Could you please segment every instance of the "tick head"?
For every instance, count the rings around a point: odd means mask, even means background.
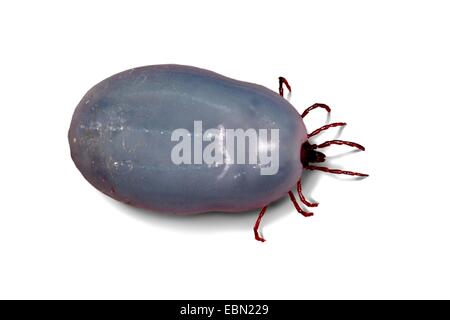
[[[300,159],[304,167],[308,166],[311,162],[312,163],[324,162],[326,157],[324,153],[314,150],[314,147],[307,141],[305,142],[304,142],[301,148],[300,155]]]

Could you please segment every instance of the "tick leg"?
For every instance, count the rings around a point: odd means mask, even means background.
[[[313,213],[311,212],[304,211],[299,205],[296,200],[294,195],[291,190],[290,192],[289,190],[289,196],[294,205],[294,206],[298,212],[299,213],[306,217],[309,217],[313,215]]]
[[[284,90],[283,85],[285,85],[289,91],[290,93],[291,91],[291,87],[287,80],[283,77],[279,77],[279,93],[283,98],[284,94]]]
[[[362,145],[352,142],[348,141],[338,140],[329,140],[331,141],[327,141],[320,144],[312,144],[310,147],[313,149],[322,148],[327,147],[331,145],[345,145],[357,148],[358,149],[364,151],[365,149]]]
[[[337,169],[332,169],[327,167],[315,166],[309,165],[311,166],[305,166],[304,169],[311,170],[316,170],[325,172],[329,173],[338,174],[342,174],[346,175],[355,176],[366,177],[370,175],[366,174],[365,174],[357,172],[343,170]]]
[[[266,212],[267,206],[266,206],[262,208],[255,223],[253,230],[254,230],[255,239],[262,242],[266,241],[264,238],[260,236],[258,231],[261,220],[265,213]]]
[[[309,138],[320,133],[321,132],[333,127],[344,126],[347,124],[343,122],[335,122],[337,123],[333,123],[325,125],[313,131],[312,133],[308,134],[308,138]]]
[[[320,204],[316,203],[312,203],[307,200],[306,199],[303,194],[302,191],[301,183],[301,179],[299,179],[297,183],[297,192],[302,203],[309,207],[316,207]]]
[[[320,103],[316,103],[306,109],[304,111],[301,116],[303,118],[311,111],[317,108],[321,108],[325,109],[328,113],[332,111],[331,110],[329,106],[325,104]]]

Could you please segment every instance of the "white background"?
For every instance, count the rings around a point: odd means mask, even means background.
[[[212,1],[7,1],[0,3],[1,168],[0,239],[0,298],[256,298],[450,298],[450,218],[448,189],[450,56],[449,32],[450,26],[448,1],[224,1],[220,4]],[[312,218],[302,218],[287,200],[270,207],[261,225],[267,242],[263,244],[253,240],[252,227],[258,212],[239,214],[215,214],[183,218],[136,210],[109,199],[88,184],[74,166],[70,157],[67,133],[75,106],[89,88],[110,75],[132,67],[162,63],[186,64],[210,69],[231,77],[257,83],[276,90],[278,75],[287,77],[293,86],[292,104],[300,111],[315,102],[325,102],[332,106],[331,121],[348,121],[340,137],[365,144],[368,151],[348,154],[349,148],[336,146],[326,150],[329,155],[346,154],[330,159],[330,166],[371,173],[368,179],[356,181],[315,172],[308,177],[304,193],[321,203]],[[305,120],[308,129],[313,130],[327,121],[324,111],[315,111]],[[322,141],[335,136],[338,131],[333,129],[317,138]]]

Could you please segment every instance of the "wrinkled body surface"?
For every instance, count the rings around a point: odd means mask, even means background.
[[[291,104],[276,93],[262,86],[231,79],[209,71],[192,67],[175,65],[157,65],[128,70],[113,76],[101,82],[88,91],[75,110],[69,132],[69,141],[73,160],[85,178],[96,188],[114,199],[136,206],[164,212],[195,213],[214,211],[234,212],[260,208],[286,195],[301,175],[300,147],[307,139],[306,129],[298,113]],[[253,153],[269,148],[271,154],[278,154],[276,173],[262,174],[262,170],[267,164],[219,162],[211,164],[200,159],[194,160],[190,163],[173,163],[173,149],[180,142],[173,139],[174,132],[181,128],[192,134],[192,153],[198,137],[193,124],[200,122],[203,130],[214,129],[222,135],[228,129],[251,129],[258,133],[260,129],[278,129],[278,140],[271,139],[269,144],[258,143],[256,150],[247,148],[245,159],[250,159]],[[203,150],[210,142],[202,141]],[[219,139],[219,135],[213,135],[211,141]]]

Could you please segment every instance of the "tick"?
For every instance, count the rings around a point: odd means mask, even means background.
[[[291,87],[285,78],[280,77],[278,94],[260,85],[231,79],[210,71],[189,66],[173,65],[157,65],[131,69],[112,76],[100,82],[87,92],[78,105],[74,113],[68,135],[72,159],[84,177],[96,188],[110,197],[133,206],[147,208],[155,211],[182,214],[192,214],[215,211],[236,212],[261,209],[253,229],[256,240],[265,241],[258,231],[261,220],[269,204],[288,195],[297,211],[307,218],[313,214],[300,206],[292,189],[296,189],[300,202],[307,207],[315,207],[319,204],[306,200],[302,193],[301,178],[303,170],[316,170],[330,173],[366,177],[363,173],[330,168],[316,164],[325,161],[325,155],[317,150],[333,145],[345,145],[361,150],[366,150],[360,144],[342,140],[332,140],[317,144],[310,143],[309,139],[330,128],[346,126],[344,122],[329,123],[307,134],[303,120],[310,111],[317,109],[331,110],[327,105],[318,103],[309,107],[300,115],[296,110],[283,96],[285,87],[291,92]]]

